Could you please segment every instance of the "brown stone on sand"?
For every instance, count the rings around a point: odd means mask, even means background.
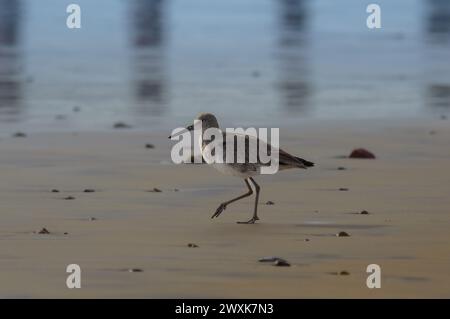
[[[195,248],[199,247],[197,244],[193,243],[188,243],[188,245],[187,246],[191,248]]]
[[[368,159],[374,159],[376,158],[374,154],[367,150],[363,148],[357,148],[359,149],[354,149],[349,156],[349,158]]]
[[[39,234],[50,234],[50,233],[46,228],[42,228],[38,233]]]
[[[338,233],[335,235],[338,237],[347,237],[351,236],[346,232],[342,231]]]

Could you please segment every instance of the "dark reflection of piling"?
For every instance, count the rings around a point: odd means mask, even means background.
[[[18,121],[22,112],[22,94],[23,88],[22,77],[21,41],[22,4],[20,0],[0,0],[0,122]]]
[[[133,88],[139,115],[160,115],[164,113],[165,106],[167,105],[167,86],[165,58],[166,48],[166,6],[167,4],[165,0],[128,0],[130,7],[130,29],[131,43],[133,51]]]
[[[308,50],[309,42],[308,35],[309,27],[308,22],[309,16],[308,3],[304,0],[277,0],[278,7],[279,33],[277,46],[278,51],[279,67],[280,71],[278,85],[282,100],[282,104],[288,112],[307,113],[310,102],[311,90],[310,73],[308,59]]]
[[[428,108],[440,112],[450,112],[450,68],[449,64],[450,58],[450,1],[446,0],[426,0],[425,21],[424,27],[425,31],[425,43],[427,55],[425,57],[426,60],[424,64],[430,68],[427,73],[426,82],[425,102]]]

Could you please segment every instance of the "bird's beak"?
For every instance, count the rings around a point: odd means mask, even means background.
[[[182,129],[175,133],[169,136],[168,138],[171,139],[184,133],[189,131],[193,131],[194,129],[194,125],[190,125],[186,127],[187,128]]]

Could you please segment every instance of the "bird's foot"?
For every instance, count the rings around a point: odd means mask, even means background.
[[[239,221],[236,223],[241,224],[253,224],[258,220],[260,219],[256,216],[254,217],[249,220],[244,222]]]
[[[211,218],[215,218],[219,216],[226,208],[226,203],[222,203],[217,209],[215,213],[211,216]]]

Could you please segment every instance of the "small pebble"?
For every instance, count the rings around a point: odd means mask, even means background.
[[[304,240],[305,242],[309,242],[311,240],[309,238],[305,238]]]
[[[347,188],[339,188],[339,191],[349,191],[349,189]]]
[[[145,145],[146,149],[153,149],[156,147],[152,144],[147,144]]]
[[[273,265],[275,266],[284,267],[289,267],[290,265],[287,261],[283,260],[276,260]]]
[[[122,122],[116,122],[113,126],[113,128],[118,129],[125,129],[132,128],[132,126],[126,123]]]
[[[188,245],[187,246],[191,248],[195,248],[199,247],[197,244],[193,243],[188,243]]]
[[[46,228],[42,228],[38,233],[39,234],[50,234],[50,233]]]
[[[344,275],[342,276],[349,275],[351,274],[349,272],[344,270],[345,271],[342,271],[338,274],[340,275]]]
[[[148,190],[148,192],[153,192],[158,193],[163,191],[157,188],[153,188],[152,190]]]
[[[24,138],[28,136],[24,133],[22,132],[21,132],[17,132],[13,134],[13,137],[18,138]]]
[[[346,170],[346,168],[344,167],[339,167],[336,169],[341,170]]]
[[[175,188],[174,191],[175,192],[179,192],[179,189]]]
[[[82,192],[87,193],[93,193],[96,191],[93,189],[84,189],[84,191]]]
[[[127,270],[128,272],[132,273],[139,272],[143,272],[143,270],[138,268],[131,268]]]
[[[90,217],[89,220],[90,221],[95,221],[98,219],[94,217]]]
[[[338,233],[335,235],[338,237],[347,237],[351,236],[346,232],[342,231]]]
[[[65,232],[62,234],[67,235],[68,235],[68,232]]]
[[[65,200],[73,200],[76,198],[72,196],[68,196],[63,199]]]
[[[284,259],[279,257],[273,256],[266,256],[268,257],[264,257],[258,260],[260,262],[275,262],[279,260],[284,261],[285,261]]]
[[[359,213],[363,215],[367,215],[370,213],[368,211],[364,210]]]
[[[58,193],[61,192],[57,189],[52,189],[51,192],[54,193]]]
[[[269,201],[266,202],[266,205],[274,205],[275,203],[274,202],[269,200]]]
[[[370,159],[374,159],[376,158],[374,154],[366,149],[362,148],[357,148],[359,149],[354,149],[349,156],[349,158]]]

